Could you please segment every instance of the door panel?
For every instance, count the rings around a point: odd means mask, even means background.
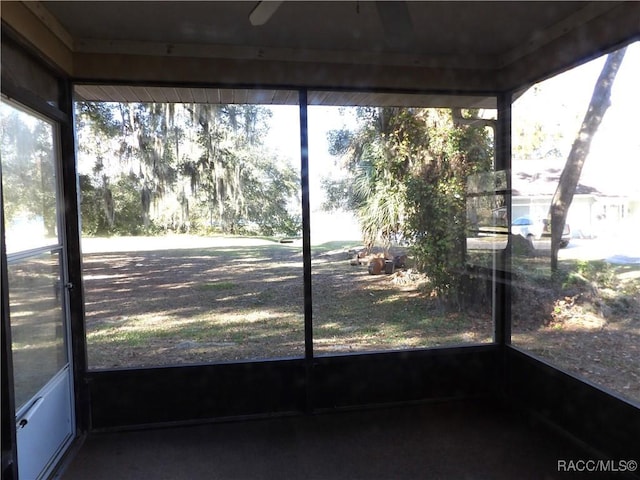
[[[2,101],[0,105],[2,185],[7,274],[7,286],[3,285],[8,291],[16,425],[18,473],[21,480],[46,478],[74,437],[74,419],[71,369],[69,363],[68,297],[65,253],[59,180],[58,127],[56,123],[14,103]]]
[[[20,410],[16,418],[19,474],[21,480],[43,478],[47,475],[49,469],[54,466],[54,462],[72,436],[73,432],[71,410],[71,390],[69,370],[68,366],[62,370]]]

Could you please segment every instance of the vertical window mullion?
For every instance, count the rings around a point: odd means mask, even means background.
[[[511,241],[508,241],[504,254],[497,263],[494,263],[494,306],[493,310],[494,330],[494,342],[501,344],[509,344],[511,340],[511,286],[510,282],[511,262]],[[507,171],[507,193],[505,197],[509,226],[511,222],[511,188],[512,182],[511,173],[511,93],[509,92],[498,95],[498,117],[496,137],[496,171],[503,170]]]
[[[301,170],[302,214],[303,261],[304,297],[305,351],[307,406],[308,411],[312,409],[310,381],[314,355],[313,351],[312,292],[311,265],[310,222],[309,179],[308,121],[307,101],[308,99],[307,90],[299,90],[300,126]]]

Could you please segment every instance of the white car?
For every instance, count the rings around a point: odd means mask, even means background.
[[[516,218],[512,223],[511,228],[512,234],[519,235],[530,241],[542,239],[544,237],[550,238],[551,234],[549,224],[547,220],[539,220],[535,221],[526,216]],[[565,223],[560,243],[560,248],[564,248],[569,244],[571,237],[570,225]]]

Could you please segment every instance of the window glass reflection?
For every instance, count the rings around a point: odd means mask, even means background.
[[[6,238],[7,253],[12,253],[57,243],[57,186],[53,124],[3,102],[0,106],[0,119],[2,131],[1,149]]]
[[[637,238],[640,234],[640,163],[640,146],[634,117],[640,105],[640,98],[636,86],[640,81],[640,43],[635,42],[622,51],[612,53],[531,87],[513,104],[513,192],[511,218],[513,246],[513,344],[542,357],[557,366],[607,388],[632,401],[640,402],[640,263]],[[555,225],[553,213],[566,208],[566,222]],[[592,97],[608,98],[607,108],[599,111]],[[570,193],[568,202],[555,195],[561,185]],[[574,188],[566,180],[572,170],[578,177]],[[572,168],[572,159],[580,159],[580,168]]]
[[[43,387],[68,361],[64,339],[62,297],[64,293],[59,274],[60,270],[60,254],[57,250],[22,260],[10,261],[8,267],[9,294],[12,350],[16,408],[20,407]]]
[[[79,159],[88,355],[90,368],[115,368],[297,357],[304,355],[303,280],[301,229],[299,113],[298,105],[125,103],[83,102],[77,104]],[[247,98],[247,92],[221,90],[208,93],[209,98]],[[273,92],[250,92],[255,97],[274,98]]]
[[[389,350],[490,342],[493,331],[491,316],[492,272],[479,270],[471,265],[467,244],[469,225],[467,219],[467,179],[476,172],[493,172],[493,129],[487,126],[495,117],[495,111],[464,110],[390,106],[360,107],[309,107],[309,134],[314,350],[319,355],[343,352]],[[458,116],[482,118],[475,127],[461,120]]]

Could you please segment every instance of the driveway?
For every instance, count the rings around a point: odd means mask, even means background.
[[[630,237],[620,236],[611,236],[592,239],[572,239],[567,248],[560,250],[559,259],[595,260],[603,260],[610,263],[628,265],[640,265],[640,243]]]

